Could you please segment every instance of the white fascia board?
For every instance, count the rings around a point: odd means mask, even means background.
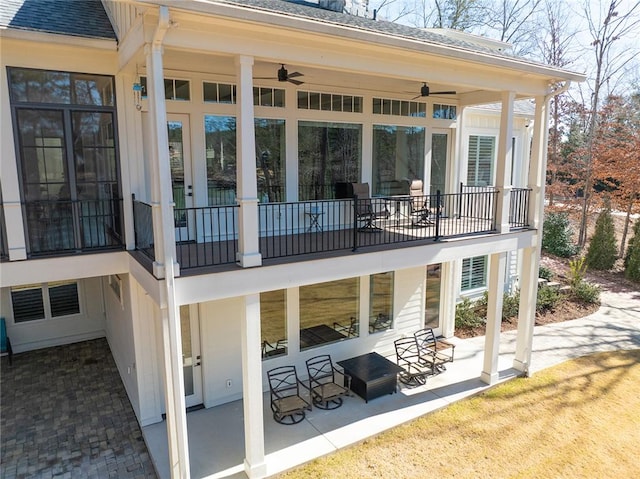
[[[128,254],[129,268],[129,273],[145,291],[156,305],[160,305],[163,294],[160,289],[164,283],[156,278],[149,272],[132,256]]]
[[[437,242],[424,245],[370,253],[359,253],[331,258],[230,271],[205,275],[196,275],[175,279],[176,302],[180,305],[197,303],[257,293],[366,275],[417,267],[423,265],[446,262],[458,259],[520,249],[532,245],[535,241],[536,231],[522,232]]]
[[[406,38],[375,32],[363,30],[343,25],[332,24],[311,19],[291,16],[284,14],[248,8],[244,6],[216,3],[212,1],[195,1],[186,3],[182,0],[147,0],[139,3],[143,4],[166,5],[172,10],[195,14],[217,15],[245,23],[268,24],[283,29],[340,37],[361,41],[369,44],[374,43],[381,45],[396,47],[406,50],[428,53],[454,59],[515,70],[525,74],[537,75],[560,81],[567,80],[581,82],[587,78],[584,74],[561,69],[520,58],[513,58],[470,49],[421,40]]]
[[[61,45],[66,45],[74,47],[117,51],[118,46],[116,40],[106,39],[101,39],[67,35],[56,33],[51,33],[9,28],[0,28],[0,38],[8,38],[32,42]]]
[[[2,262],[2,275],[0,275],[0,287],[8,287],[26,284],[79,279],[116,274],[124,274],[129,272],[128,253],[121,251],[110,253],[102,253],[91,255],[83,255],[36,259],[20,261]]]

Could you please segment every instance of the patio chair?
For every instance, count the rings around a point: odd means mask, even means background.
[[[270,390],[271,404],[270,404],[274,420],[280,424],[291,425],[301,422],[305,417],[305,411],[311,411],[312,405],[300,395],[300,385],[306,388],[306,385],[299,380],[297,374],[295,366],[282,366],[271,370],[267,372]]]
[[[266,340],[263,340],[262,345],[262,358],[276,356],[286,354],[287,343],[287,339],[278,339],[276,343],[273,344]]]
[[[329,355],[321,355],[311,358],[306,361],[306,365],[309,377],[309,387],[311,394],[312,402],[316,407],[326,410],[335,409],[341,406],[343,402],[343,397],[351,395],[350,389],[351,377],[338,369],[334,366]],[[341,378],[340,383],[336,380]]]
[[[372,333],[383,331],[385,331],[391,328],[392,319],[390,315],[383,313],[379,313],[374,320],[369,326],[369,332]]]
[[[337,331],[343,334],[348,338],[357,337],[359,332],[359,321],[355,317],[351,317],[350,320],[349,325],[345,325],[338,322],[333,322],[333,328]]]
[[[413,387],[425,384],[427,376],[432,372],[430,365],[422,361],[415,337],[405,337],[394,341],[398,366],[402,367],[404,371],[399,373],[399,378],[401,382],[409,386]]]
[[[431,366],[433,374],[446,370],[445,363],[454,361],[455,344],[436,338],[432,328],[425,328],[413,333],[418,346],[420,355],[422,360]]]
[[[7,354],[9,361],[9,365],[12,365],[12,359],[13,353],[9,337],[7,336],[7,332],[6,327],[5,318],[0,318],[0,352],[2,355]]]
[[[352,187],[354,200],[354,209],[356,220],[361,226],[358,227],[358,231],[367,232],[371,232],[382,231],[382,228],[376,225],[375,221],[379,218],[387,218],[391,215],[385,206],[383,211],[376,212],[370,196],[369,183],[352,183]]]
[[[429,219],[430,213],[427,196],[424,195],[423,188],[423,184],[422,180],[412,180],[409,193],[410,199],[409,203],[410,211],[409,211],[413,226],[426,226],[433,225],[433,222]]]

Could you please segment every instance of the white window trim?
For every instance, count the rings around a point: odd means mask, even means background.
[[[40,289],[42,296],[44,308],[44,313],[45,317],[41,319],[37,319],[26,321],[16,322],[14,316],[12,295],[11,294],[11,288],[9,291],[9,300],[11,303],[11,321],[14,326],[19,327],[42,323],[46,321],[56,321],[75,318],[83,316],[85,312],[84,298],[82,282],[78,281],[62,281],[59,283],[65,283],[69,284],[74,283],[76,284],[78,299],[79,312],[74,314],[62,316],[52,316],[51,310],[50,297],[48,293],[49,287],[49,283],[40,283]]]

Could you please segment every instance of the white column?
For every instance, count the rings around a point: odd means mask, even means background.
[[[249,478],[265,477],[266,471],[264,444],[262,373],[261,346],[260,301],[260,294],[252,294],[244,297],[243,317],[241,323],[241,342],[243,385],[243,397],[245,448],[245,456],[244,465],[245,471]]]
[[[461,182],[466,182],[468,167],[468,159],[461,156],[467,151],[467,149],[464,144],[464,127],[465,119],[467,114],[465,106],[460,106],[459,109],[457,119],[457,127],[455,131],[455,151],[452,155],[451,170],[448,187],[450,192],[459,192]]]
[[[13,134],[17,124],[11,128],[12,122],[8,88],[4,88],[8,83],[6,68],[2,68],[0,72],[0,83],[3,87],[0,92],[0,104],[4,105],[0,110],[0,122],[4,127],[0,129],[0,189],[2,193],[2,197],[8,253],[10,261],[27,259],[26,248],[26,242],[19,185],[21,181],[18,174],[18,158],[15,151]]]
[[[536,106],[528,182],[528,187],[532,189],[529,207],[529,223],[536,231],[534,246],[523,250],[523,264],[520,282],[520,298],[515,359],[513,367],[528,374],[530,366],[535,320],[535,308],[537,300],[537,281],[540,257],[544,206],[544,195],[548,130],[548,105],[546,97],[536,97]]]
[[[175,243],[172,184],[169,162],[169,149],[165,100],[164,96],[163,53],[162,41],[169,26],[169,11],[167,7],[160,7],[159,23],[151,44],[146,46],[149,110],[151,126],[150,138],[153,151],[151,164],[153,184],[152,199],[156,263],[158,267],[163,266],[164,277],[160,310],[162,325],[163,340],[164,378],[170,470],[172,479],[189,479],[190,475],[189,456],[182,362],[182,348],[179,310],[175,300],[174,270],[175,250]]]
[[[442,335],[446,338],[452,337],[455,333],[455,313],[457,293],[461,279],[459,274],[457,274],[455,261],[441,263],[441,280],[440,303],[440,324],[442,331]]]
[[[262,262],[259,246],[257,185],[253,91],[253,58],[249,56],[240,56],[235,59],[238,82],[237,95],[237,117],[236,121],[237,129],[236,137],[237,145],[237,180],[238,189],[237,193],[239,206],[238,256],[237,261],[241,267],[261,266]]]
[[[498,366],[500,335],[502,311],[506,257],[506,252],[490,254],[488,299],[487,308],[487,317],[485,341],[483,368],[481,375],[481,380],[488,384],[494,384],[498,379]]]
[[[509,213],[511,186],[511,167],[513,128],[513,106],[515,98],[515,92],[502,92],[502,103],[499,138],[496,169],[496,179],[495,186],[500,190],[497,198],[496,219],[496,226],[500,234],[509,232]]]

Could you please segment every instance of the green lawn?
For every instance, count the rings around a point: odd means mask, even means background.
[[[492,478],[640,478],[640,350],[596,354],[567,362],[535,374],[530,378],[520,378],[500,385],[478,396],[464,400],[444,409],[278,476],[284,478],[358,478]]]

